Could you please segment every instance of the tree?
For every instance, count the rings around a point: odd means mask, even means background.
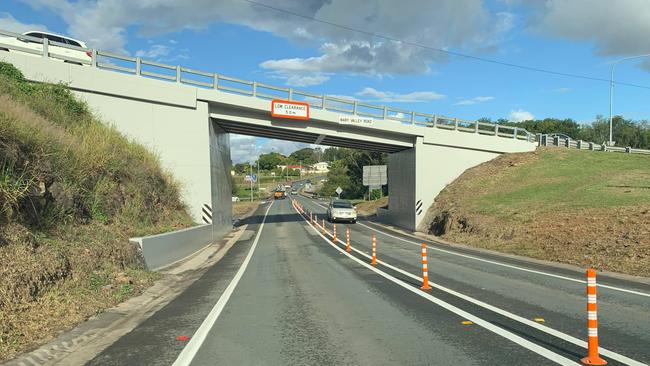
[[[274,169],[279,165],[285,165],[286,157],[276,152],[272,152],[265,154],[261,154],[258,159],[260,168],[261,170],[270,171]]]
[[[347,167],[344,161],[340,160],[335,162],[331,165],[327,176],[327,180],[320,192],[321,196],[330,197],[337,196],[336,191],[337,187],[341,187],[343,191],[341,195],[342,198],[356,198],[354,194],[356,190],[352,187],[353,185],[347,173],[348,172]]]
[[[245,173],[249,172],[249,163],[238,163],[233,166],[233,170],[237,173],[235,174],[247,174]]]
[[[368,165],[382,165],[387,163],[387,154],[383,153],[365,151],[343,148],[338,148],[336,152],[337,160],[333,161],[327,176],[328,180],[320,193],[326,196],[336,196],[335,189],[339,186],[344,190],[340,197],[352,199],[357,198],[362,198],[366,192],[366,187],[362,185],[363,166]],[[387,186],[383,188],[387,191]]]
[[[293,152],[290,154],[288,159],[291,164],[298,164],[302,161],[302,165],[309,165],[313,164],[317,162],[317,160],[315,156],[314,149],[310,148],[304,148]]]

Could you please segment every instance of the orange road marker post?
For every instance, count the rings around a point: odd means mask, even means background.
[[[336,232],[336,225],[334,222],[333,227],[333,241],[335,242],[337,241]]]
[[[348,253],[351,252],[350,239],[350,232],[349,227],[346,227],[346,250]]]
[[[429,286],[428,275],[428,266],[427,251],[427,247],[425,243],[422,243],[421,249],[422,257],[423,282],[422,286],[421,287],[422,290],[429,290],[432,288]]]
[[[597,306],[597,296],[596,271],[590,268],[586,270],[587,278],[587,289],[588,337],[588,353],[587,357],[582,358],[581,362],[587,365],[606,365],[607,361],[603,359],[599,356],[598,335]]]
[[[325,219],[322,219],[322,231],[324,235],[326,234]]]
[[[376,237],[374,233],[372,236],[372,259],[371,264],[374,266],[376,266],[377,262],[376,257]]]

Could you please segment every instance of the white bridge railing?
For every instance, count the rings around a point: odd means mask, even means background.
[[[598,151],[623,152],[623,153],[638,154],[650,155],[650,150],[633,148],[631,147],[625,147],[609,146],[605,144],[598,144],[581,140],[575,140],[568,138],[561,138],[558,136],[551,136],[544,134],[538,134],[535,140],[539,142],[539,146],[554,147],[562,147],[572,149]]]
[[[89,66],[128,74],[186,84],[260,98],[271,99],[281,99],[308,102],[312,108],[328,110],[357,116],[396,121],[402,123],[425,127],[442,129],[535,142],[535,136],[524,129],[492,123],[486,123],[406,110],[383,105],[374,105],[360,101],[306,92],[289,88],[275,86],[191,69],[176,65],[172,65],[146,60],[136,57],[125,56],[93,49],[88,49],[0,30],[0,52],[4,50],[16,51],[59,60],[70,63]],[[57,53],[52,46],[78,51],[80,56],[87,52],[88,57],[71,57]],[[41,45],[40,50],[16,44],[15,40]]]

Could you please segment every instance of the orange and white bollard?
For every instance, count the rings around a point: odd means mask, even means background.
[[[310,213],[310,223],[313,223],[313,216],[311,210]]]
[[[606,365],[607,361],[599,357],[598,334],[597,307],[597,296],[596,273],[595,269],[589,269],[586,271],[587,277],[587,293],[588,333],[588,356],[581,359],[582,363],[589,365]]]
[[[376,237],[374,233],[372,236],[372,259],[371,263],[372,265],[376,265],[377,264],[376,255]]]
[[[346,227],[346,250],[347,252],[351,252],[350,239],[350,232],[349,227]]]
[[[322,232],[324,236],[326,233],[325,223],[325,219],[323,219],[322,222]]]
[[[334,222],[333,227],[333,240],[335,243],[337,239],[336,234],[336,225]]]
[[[422,257],[423,282],[422,286],[421,287],[422,290],[430,290],[432,286],[429,286],[428,275],[428,266],[427,251],[427,247],[425,243],[422,243],[421,249]]]

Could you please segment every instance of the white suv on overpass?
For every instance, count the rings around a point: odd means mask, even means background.
[[[92,56],[92,51],[88,49],[84,42],[60,35],[52,33],[40,31],[30,31],[22,34],[24,38],[20,36],[14,37],[0,34],[0,51],[18,52],[19,53],[37,57],[42,57],[43,53],[43,48],[42,39],[48,39],[48,50],[50,57],[69,63],[80,64],[90,64]]]

